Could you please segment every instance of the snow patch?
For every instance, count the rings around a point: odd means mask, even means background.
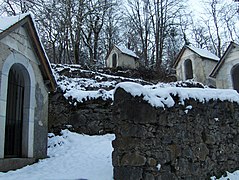
[[[234,102],[239,103],[239,95],[235,90],[225,89],[212,89],[208,88],[204,89],[200,88],[192,88],[170,87],[163,87],[165,88],[154,86],[142,86],[142,85],[130,82],[122,82],[124,83],[120,83],[116,86],[116,90],[117,88],[121,88],[135,97],[136,96],[143,96],[143,99],[148,102],[154,107],[170,107],[174,106],[175,103],[173,99],[173,96],[178,96],[181,104],[184,104],[184,100],[191,99],[189,98],[194,99],[199,101],[203,103],[207,102],[210,100],[219,100],[223,101],[227,100],[231,102]]]
[[[161,168],[161,165],[159,164],[156,166],[158,170],[159,172]]]
[[[188,111],[192,109],[192,106],[190,105],[186,107],[184,112],[187,114],[188,114]]]
[[[211,180],[238,180],[239,178],[239,170],[236,171],[232,173],[228,172],[226,172],[226,176],[222,176],[221,178],[217,179],[215,176],[211,177]]]

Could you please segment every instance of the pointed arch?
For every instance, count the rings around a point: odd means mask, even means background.
[[[189,79],[193,79],[193,72],[192,61],[190,59],[186,59],[188,60],[185,60],[184,65],[185,79],[185,80]]]
[[[21,123],[22,121],[21,130],[21,148],[20,153],[17,153],[13,156],[29,157],[33,157],[33,152],[34,130],[34,123],[35,101],[35,75],[32,67],[28,59],[24,56],[20,54],[16,53],[11,53],[4,62],[2,69],[1,75],[0,88],[0,108],[1,106],[0,117],[0,158],[6,157],[11,154],[5,153],[5,145],[7,144],[6,140],[10,140],[5,137],[8,133],[5,127],[6,127],[8,122],[6,117],[9,117],[8,112],[9,107],[7,107],[9,103],[8,104],[9,98],[9,93],[11,93],[8,87],[9,82],[12,77],[13,73],[14,72],[20,75],[20,80],[19,84],[24,87],[24,91],[22,97],[22,118]]]
[[[115,68],[116,68],[117,64],[117,54],[115,52],[112,56],[112,67]]]

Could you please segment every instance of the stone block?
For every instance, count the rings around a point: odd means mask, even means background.
[[[142,180],[143,178],[143,169],[139,167],[131,167],[125,166],[127,167],[115,167],[114,170],[114,179],[117,180]]]
[[[155,180],[155,179],[154,175],[150,173],[147,173],[145,174],[143,179],[146,180]]]
[[[176,175],[170,172],[162,172],[164,173],[160,173],[160,175],[155,179],[158,180],[177,180],[179,179],[175,176]]]
[[[147,160],[147,158],[140,154],[138,153],[140,152],[135,152],[133,153],[128,153],[123,156],[121,160],[121,163],[119,163],[123,166],[141,166],[145,165],[145,164]]]
[[[148,158],[147,160],[147,164],[151,167],[156,167],[157,163],[157,161],[153,158]]]
[[[9,158],[5,159],[0,159],[0,172],[5,172],[11,170],[15,170],[21,168],[25,166],[30,165],[36,162],[36,159],[34,158]]]

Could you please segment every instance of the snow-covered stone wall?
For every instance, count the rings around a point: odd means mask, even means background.
[[[50,94],[49,99],[49,125],[48,123],[49,132],[52,132],[56,134],[60,133],[62,129],[69,129],[76,132],[91,135],[99,135],[103,134],[112,133],[114,128],[112,117],[112,100],[93,99],[80,103],[74,104],[70,104],[68,100],[64,97],[62,92],[57,92]]]
[[[224,93],[220,90],[214,90],[214,93],[206,90],[202,91],[176,90],[167,94],[164,89],[161,93],[153,93],[156,89],[145,89],[140,86],[131,85],[127,84],[119,84],[114,95],[113,115],[115,127],[116,138],[113,142],[114,151],[113,153],[114,179],[134,180],[138,180],[142,179],[146,180],[185,179],[208,179],[212,176],[220,176],[226,171],[232,171],[239,168],[239,116],[238,95],[232,90]],[[156,100],[164,105],[156,104]]]

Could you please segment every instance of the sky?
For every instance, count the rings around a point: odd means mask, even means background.
[[[203,10],[203,8],[202,3],[201,3],[198,1],[192,0],[188,0],[187,2],[191,10],[197,13],[204,11]]]

